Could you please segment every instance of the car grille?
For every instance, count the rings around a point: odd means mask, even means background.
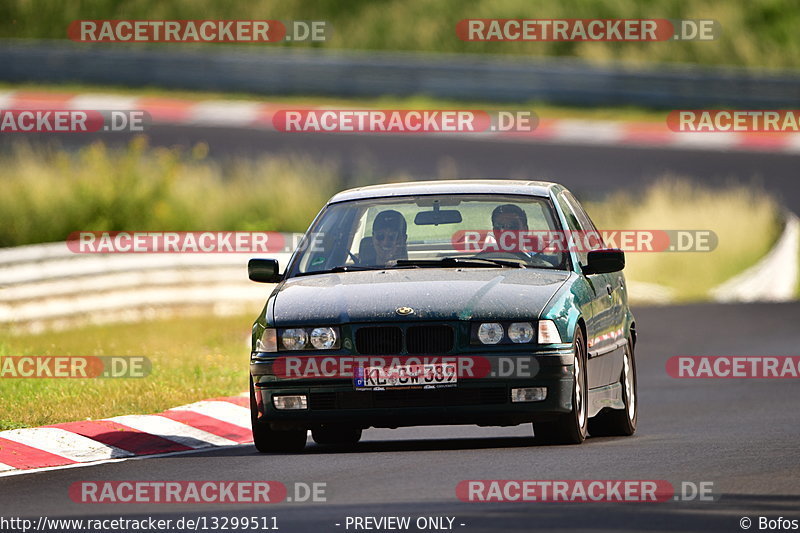
[[[445,325],[422,325],[408,327],[405,331],[405,349],[408,354],[434,355],[450,352],[454,345],[454,332],[451,326]],[[400,327],[388,326],[361,327],[355,333],[356,349],[360,354],[369,355],[393,355],[400,354],[403,350],[403,331]]]
[[[330,392],[311,393],[309,407],[313,410],[389,408],[453,406],[478,405],[494,405],[507,403],[507,389],[503,387],[492,387],[490,388],[453,388],[430,390],[401,390]]]
[[[406,349],[409,354],[430,354],[445,353],[451,351],[453,347],[454,333],[451,327],[444,325],[438,325],[436,326],[421,326],[409,327],[406,333]]]
[[[399,354],[402,350],[402,330],[398,327],[364,327],[357,330],[356,335],[356,347],[359,353],[373,355],[388,355]]]

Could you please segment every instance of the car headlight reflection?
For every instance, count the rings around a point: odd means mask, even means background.
[[[532,324],[528,322],[523,322],[521,323],[512,323],[508,329],[508,335],[510,340],[514,343],[529,343],[533,339],[534,331]]]
[[[478,329],[477,335],[481,343],[492,345],[500,343],[502,341],[504,334],[504,329],[502,325],[498,323],[481,323]]]
[[[310,335],[310,341],[313,347],[319,350],[326,350],[334,348],[338,340],[338,336],[335,329],[330,327],[319,327],[311,330]]]
[[[281,334],[281,342],[284,348],[288,350],[301,350],[306,346],[308,337],[305,329],[297,328],[285,329]]]
[[[311,327],[309,328],[293,328],[279,329],[277,335],[280,341],[279,345],[280,351],[319,350],[327,350],[338,349],[340,346],[340,336],[338,327]]]
[[[535,322],[531,321],[525,322],[509,322],[504,321],[498,322],[473,323],[471,328],[470,341],[471,345],[503,345],[526,344],[534,344],[536,337],[536,329]]]

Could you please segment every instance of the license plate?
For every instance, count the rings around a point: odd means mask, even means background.
[[[378,366],[364,366],[355,368],[354,384],[356,389],[362,389],[381,390],[397,388],[419,388],[428,389],[432,388],[453,387],[457,386],[457,369],[455,364],[447,363],[434,363],[429,364]]]

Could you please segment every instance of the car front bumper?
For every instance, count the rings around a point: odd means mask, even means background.
[[[473,377],[459,380],[456,386],[429,390],[406,388],[379,390],[356,390],[352,377],[313,379],[305,378],[285,379],[274,375],[271,371],[274,358],[259,353],[251,362],[250,370],[256,396],[255,400],[257,421],[270,424],[273,429],[311,429],[325,425],[392,428],[405,426],[471,424],[491,426],[514,425],[533,421],[546,420],[571,411],[573,382],[571,350],[561,349],[525,354],[502,354],[503,358],[515,369],[514,360],[518,358],[533,362],[534,371],[522,375]],[[511,388],[544,387],[548,392],[542,401],[511,402]],[[275,407],[273,397],[279,395],[306,395],[307,409],[282,410]]]

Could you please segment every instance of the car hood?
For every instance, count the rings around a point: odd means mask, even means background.
[[[273,295],[272,316],[274,325],[336,324],[377,321],[415,320],[532,319],[538,317],[546,304],[569,276],[567,272],[536,269],[432,269],[424,268],[323,274],[288,279]],[[414,313],[404,317],[397,313],[399,307],[411,307]]]

